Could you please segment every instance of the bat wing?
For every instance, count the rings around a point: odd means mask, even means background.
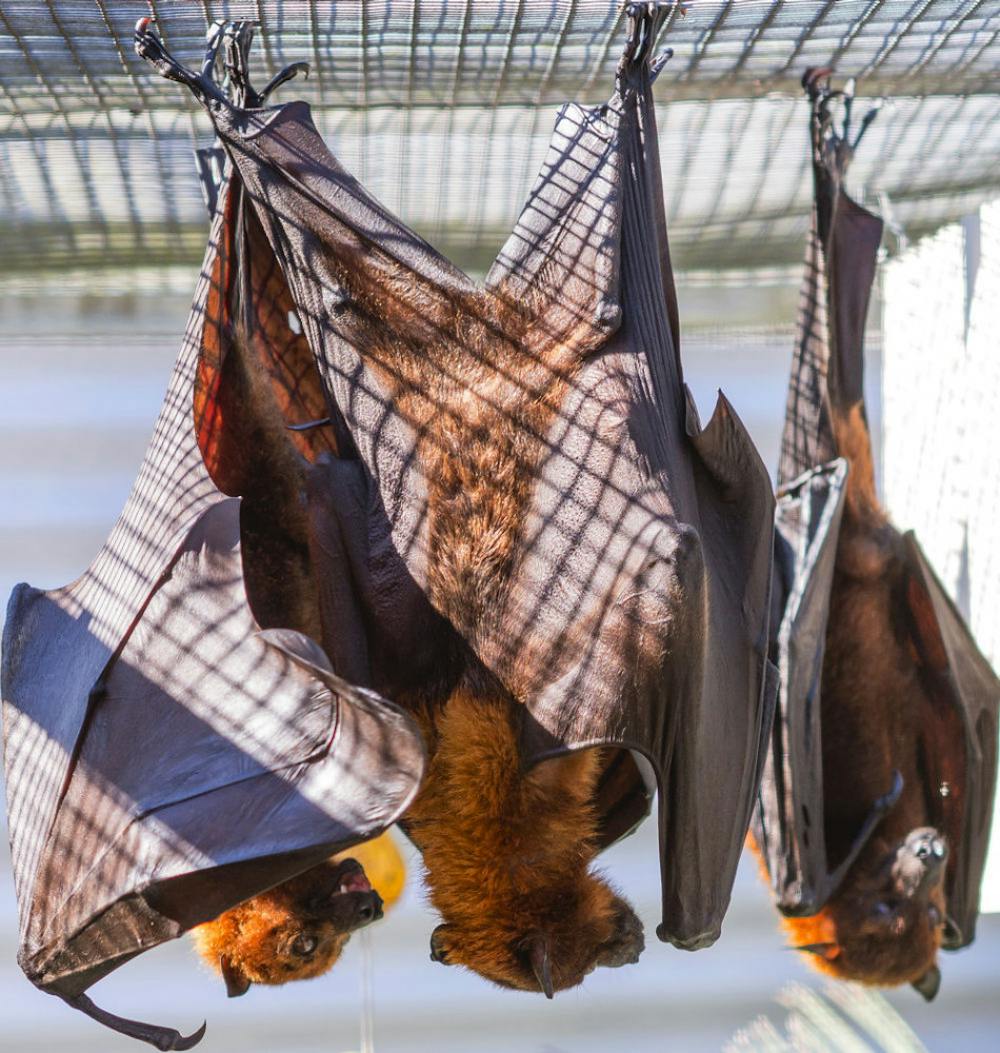
[[[176,1033],[119,1019],[95,1008],[82,992],[128,959],[327,857],[331,852],[378,833],[397,818],[415,793],[422,773],[423,747],[414,725],[393,706],[337,677],[319,647],[294,633],[277,639],[261,635],[248,598],[241,549],[241,501],[226,496],[213,477],[239,476],[237,461],[225,455],[227,436],[212,398],[212,353],[229,326],[234,211],[227,203],[217,214],[187,333],[146,457],[129,500],[101,553],[77,583],[48,593],[20,585],[11,598],[3,645],[4,762],[16,890],[21,920],[19,960],[30,980],[111,1026],[164,1048],[189,1048]],[[299,410],[315,409],[305,396]]]
[[[832,895],[903,788],[900,777],[893,778],[882,797],[876,799],[843,858],[833,866],[826,852],[822,735],[821,684],[831,589],[845,497],[848,466],[840,457],[828,465],[819,467],[779,490],[776,512],[772,650],[781,678],[777,708],[752,829],[767,868],[777,906],[783,913],[794,916],[816,914]]]
[[[927,793],[935,826],[947,835],[951,850],[946,877],[948,920],[944,947],[956,950],[973,942],[983,873],[990,832],[997,771],[998,708],[1000,704],[1000,681],[978,648],[963,619],[936,576],[912,532],[904,536],[908,567],[904,604],[909,613],[914,650],[926,690],[925,712],[921,716],[922,757],[927,771]]]
[[[840,459],[807,473],[779,492],[776,510],[774,593],[773,653],[781,678],[777,709],[752,829],[766,863],[776,901],[781,910],[793,914],[816,914],[824,899],[829,875],[823,829],[823,785],[820,686],[830,593],[847,471],[847,463]]]
[[[533,760],[596,743],[629,749],[633,763],[614,755],[599,786],[605,840],[632,828],[659,787],[663,920],[660,937],[693,949],[714,942],[725,911],[756,790],[776,684],[766,662],[773,498],[761,459],[731,406],[721,397],[711,422],[703,429],[681,376],[673,280],[666,237],[648,62],[640,55],[623,72],[630,85],[605,107],[564,109],[557,123],[550,163],[538,186],[569,188],[567,199],[526,211],[531,233],[514,232],[515,246],[499,259],[492,278],[500,282],[500,264],[533,274],[525,293],[540,304],[537,330],[564,333],[563,310],[546,284],[563,282],[560,260],[572,260],[580,282],[575,306],[600,348],[578,363],[556,414],[549,423],[498,631],[485,640],[480,654],[528,708],[522,747]],[[550,216],[549,240],[539,255],[553,264],[522,268],[515,244],[540,245],[538,214]],[[655,39],[657,16],[642,31]]]

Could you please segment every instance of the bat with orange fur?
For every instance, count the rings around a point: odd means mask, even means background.
[[[863,333],[883,223],[845,194],[842,179],[859,139],[850,140],[851,89],[831,93],[828,70],[809,70],[803,80],[810,97],[815,204],[780,466],[777,516],[774,655],[783,677],[779,705],[752,833],[792,943],[831,975],[887,986],[909,982],[929,1000],[940,984],[938,949],[963,947],[973,939],[996,777],[996,738],[1000,685],[911,535],[895,530],[878,502],[863,390]],[[833,106],[843,99],[844,129],[834,128]]]
[[[195,947],[207,964],[222,975],[229,997],[243,996],[252,984],[277,985],[323,975],[336,964],[352,934],[377,920],[398,901],[404,882],[403,860],[388,832],[248,900],[191,932]]]

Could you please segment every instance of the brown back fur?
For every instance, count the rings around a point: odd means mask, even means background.
[[[526,775],[522,773],[517,741],[518,703],[462,685],[438,712],[428,733],[437,743],[422,792],[408,814],[410,829],[422,851],[432,903],[445,921],[435,934],[434,948],[448,964],[462,964],[502,986],[537,991],[540,986],[525,955],[525,939],[541,935],[549,946],[555,990],[576,986],[597,965],[617,965],[636,957],[642,943],[631,908],[588,868],[595,857],[597,820],[593,799],[601,758],[597,751],[589,750],[543,762]]]
[[[465,644],[456,687],[409,700],[418,709],[431,757],[425,787],[406,818],[423,855],[430,898],[445,920],[435,935],[435,946],[448,961],[463,964],[501,985],[538,991],[538,980],[524,957],[524,941],[542,934],[549,945],[555,988],[574,986],[595,966],[634,960],[641,946],[641,926],[629,906],[587,869],[595,854],[596,815],[592,804],[600,759],[593,751],[546,762],[535,771],[524,774],[518,747],[521,705],[485,674],[471,654],[500,617],[517,541],[548,434],[590,331],[584,313],[557,332],[542,332],[531,325],[536,303],[513,303],[487,291],[451,299],[427,292],[419,319],[409,306],[425,294],[405,276],[393,276],[390,264],[378,284],[365,280],[373,267],[345,267],[338,278],[349,291],[365,358],[393,394],[395,410],[411,425],[428,493],[428,596]]]

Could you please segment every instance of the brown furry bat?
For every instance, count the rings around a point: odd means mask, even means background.
[[[408,814],[408,827],[422,851],[432,903],[445,920],[432,934],[432,958],[445,964],[461,964],[502,986],[547,994],[574,986],[598,966],[619,966],[637,961],[643,948],[642,925],[628,904],[589,869],[596,853],[597,817],[592,799],[601,765],[600,751],[590,750],[543,762],[527,773],[522,772],[516,737],[517,703],[463,686],[457,688],[438,715],[431,732],[436,742],[425,786]]]
[[[906,564],[900,534],[889,522],[876,497],[869,434],[859,405],[836,426],[838,447],[849,460],[850,470],[831,597],[822,680],[823,773],[827,848],[832,859],[843,858],[874,801],[887,791],[895,769],[903,776],[902,796],[886,815],[831,900],[817,916],[783,919],[794,946],[808,951],[817,967],[835,976],[880,985],[911,983],[929,1000],[936,993],[940,978],[936,960],[946,922],[944,880],[949,847],[944,836],[932,827],[927,792],[931,759],[925,756],[919,729],[933,703],[922,683],[911,627],[905,619]]]
[[[380,617],[370,613],[371,687],[421,716],[430,758],[428,784],[407,818],[425,858],[432,901],[446,922],[435,937],[435,947],[448,943],[447,960],[461,962],[499,983],[547,993],[573,985],[597,965],[617,965],[636,960],[643,946],[641,924],[629,906],[587,868],[594,856],[597,820],[591,803],[601,761],[596,753],[546,762],[538,771],[524,775],[516,743],[523,708],[484,671],[471,652],[499,612],[535,465],[545,452],[546,435],[579,357],[575,322],[556,334],[529,332],[531,314],[525,304],[490,295],[442,306],[420,321],[428,340],[420,354],[396,336],[408,296],[389,281],[365,286],[365,267],[344,265],[340,278],[357,310],[369,316],[365,352],[395,396],[397,410],[420,437],[419,454],[428,489],[429,553],[427,597],[436,609],[429,634],[405,624],[404,635],[427,642],[428,661],[416,662],[386,649]],[[306,494],[323,480],[323,464],[309,471],[323,450],[320,444],[333,427],[289,434],[286,423],[330,412],[316,396],[308,408],[284,406],[282,364],[295,357],[291,333],[270,333],[270,321],[284,316],[287,288],[277,286],[261,299],[246,332],[232,331],[215,400],[224,426],[211,465],[224,490],[243,495],[241,520],[248,598],[260,625],[292,627],[320,640],[337,665],[338,637],[345,632],[325,598],[325,569],[322,550],[332,536],[316,524],[327,513]],[[270,899],[236,909],[272,911]],[[293,369],[297,395],[309,370]],[[534,348],[529,362],[513,335]],[[247,235],[254,244],[261,236],[252,223]],[[252,284],[268,284],[258,273]]]
[[[641,923],[628,903],[588,869],[596,854],[597,817],[593,798],[603,756],[595,749],[545,762],[525,773],[517,742],[524,708],[459,644],[447,648],[454,672],[452,684],[418,692],[417,710],[431,757],[425,786],[405,821],[423,855],[431,901],[444,920],[432,936],[432,958],[443,963],[464,965],[501,986],[552,994],[576,985],[597,966],[619,966],[637,961],[644,946]],[[427,438],[421,445],[428,485],[430,567],[429,592],[435,607],[471,643],[488,631],[502,604],[519,525],[550,421],[564,396],[574,349],[573,336],[547,346],[532,367],[524,365],[514,344],[500,335],[524,327],[512,306],[483,301],[476,312],[444,321],[441,330],[454,329],[475,369],[458,374],[441,349],[443,364],[429,393],[422,373],[411,378],[412,360],[387,348],[385,358],[401,380],[399,408]]]
[[[290,981],[314,978],[327,972],[338,960],[352,933],[383,916],[382,898],[372,888],[361,865],[352,858],[329,861],[243,903],[191,932],[197,949],[207,963],[223,975],[230,998],[244,994],[252,984],[280,985]]]
[[[309,554],[305,509],[305,476],[308,464],[287,429],[276,396],[281,389],[269,375],[268,337],[264,328],[249,334],[239,328],[224,334],[228,340],[215,404],[225,423],[209,464],[230,491],[241,494],[241,539],[248,600],[261,627],[288,627],[320,639],[318,587]],[[361,864],[352,858],[337,857],[235,907],[192,933],[202,958],[223,975],[230,998],[244,994],[252,983],[273,985],[322,975],[336,963],[352,932],[382,917],[383,900],[371,885]]]

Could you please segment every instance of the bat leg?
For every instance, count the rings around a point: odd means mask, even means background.
[[[248,20],[214,22],[207,31],[205,51],[200,71],[196,73],[184,65],[169,52],[158,33],[153,18],[145,16],[135,24],[135,48],[138,55],[151,63],[163,77],[185,85],[203,103],[223,103],[240,109],[261,107],[272,92],[301,72],[308,73],[309,63],[297,62],[284,68],[258,93],[249,81],[249,53],[253,38],[255,23]],[[220,48],[223,54],[223,63],[227,76],[228,95],[215,80],[215,67]]]

